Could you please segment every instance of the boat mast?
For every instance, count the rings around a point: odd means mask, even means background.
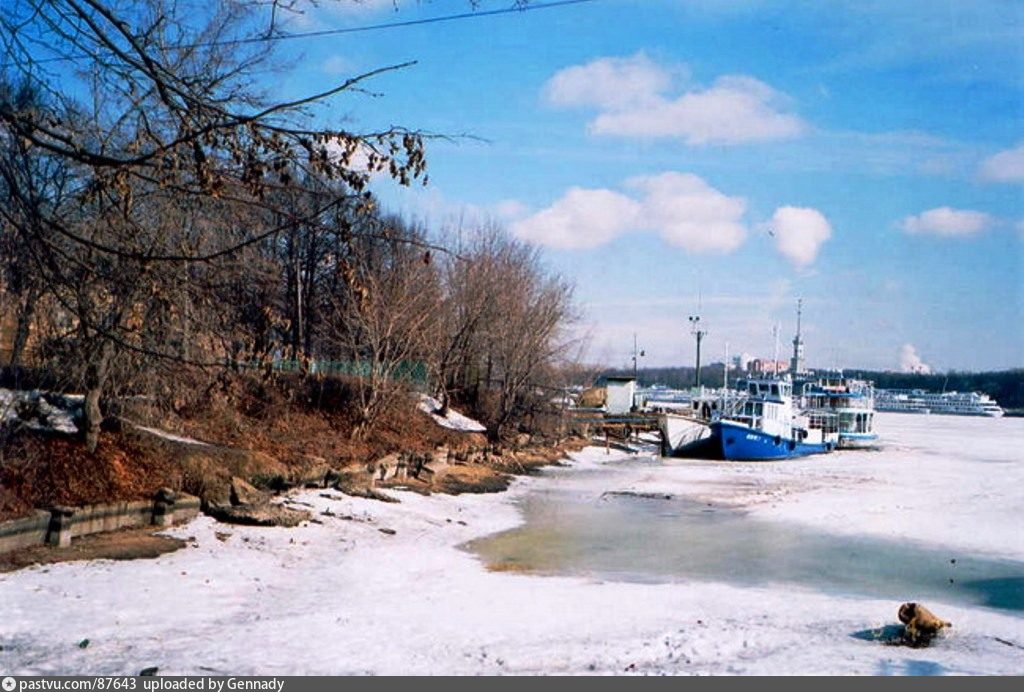
[[[804,371],[804,346],[801,335],[802,299],[799,297],[797,307],[797,325],[796,334],[793,340],[793,353],[790,364],[790,369],[793,377]]]

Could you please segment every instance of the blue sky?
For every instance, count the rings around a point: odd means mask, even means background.
[[[587,3],[520,13],[314,39],[286,47],[294,65],[267,88],[283,97],[323,89],[353,74],[415,59],[416,66],[382,76],[369,85],[376,95],[348,95],[315,113],[319,121],[365,131],[393,124],[459,137],[429,144],[429,187],[406,190],[382,180],[375,187],[387,206],[438,228],[497,221],[523,239],[541,246],[549,266],[574,281],[582,315],[575,332],[588,340],[587,360],[622,367],[630,358],[634,331],[647,353],[643,365],[692,364],[694,347],[686,319],[699,309],[707,328],[706,351],[716,361],[726,351],[771,357],[773,324],[781,325],[783,355],[795,327],[795,300],[803,297],[806,352],[809,365],[895,369],[921,362],[937,370],[1024,367],[1024,4],[1017,2],[712,2],[708,0],[597,0]],[[367,25],[463,12],[465,0],[406,1],[323,2],[292,21],[293,31]],[[482,11],[509,6],[512,0],[481,1]]]

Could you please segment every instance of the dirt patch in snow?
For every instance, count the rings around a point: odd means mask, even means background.
[[[7,553],[0,554],[0,573],[18,570],[33,565],[42,565],[62,562],[101,559],[119,560],[150,559],[179,549],[189,544],[185,540],[156,534],[157,528],[129,529],[75,538],[69,547],[34,546]]]
[[[489,466],[481,465],[473,465],[471,466],[456,466],[450,469],[439,481],[437,490],[444,493],[456,495],[464,493],[481,493],[502,492],[508,488],[513,478],[511,474]]]

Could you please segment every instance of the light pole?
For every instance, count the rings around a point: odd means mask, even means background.
[[[696,340],[696,386],[699,391],[701,384],[701,369],[700,358],[701,342],[703,338],[707,333],[706,330],[702,330],[700,326],[700,316],[689,316],[688,320],[690,324],[690,329]]]
[[[645,356],[645,350],[638,350],[637,339],[636,333],[634,333],[634,346],[632,358],[633,366],[633,377],[636,381],[638,377],[638,358]]]

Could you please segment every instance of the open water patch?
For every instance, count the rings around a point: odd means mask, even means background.
[[[789,583],[828,592],[907,601],[940,600],[1013,612],[1024,612],[1024,562],[962,554],[958,551],[878,538],[837,535],[790,523],[758,520],[741,510],[714,506],[670,494],[611,491],[598,495],[555,486],[536,490],[520,501],[525,523],[517,528],[472,541],[463,547],[479,555],[490,568],[542,574],[584,576],[609,580],[650,583],[695,580],[754,586]]]

